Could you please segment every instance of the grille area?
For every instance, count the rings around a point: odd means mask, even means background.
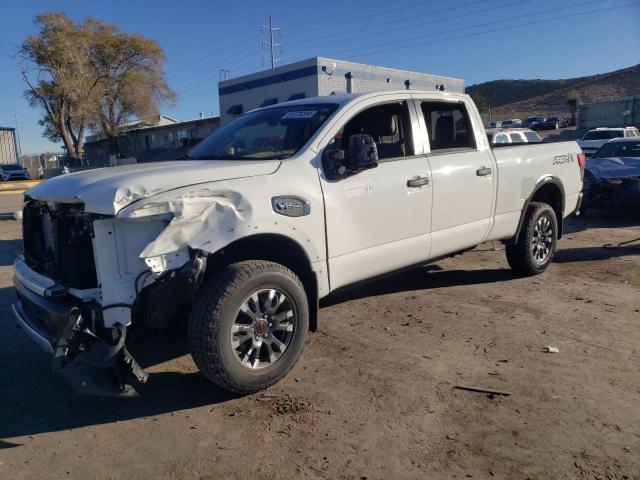
[[[92,227],[93,215],[82,212],[82,206],[75,204],[56,204],[54,209],[48,203],[31,200],[25,203],[23,210],[23,238],[25,259],[30,268],[48,277],[58,281],[65,286],[78,289],[96,288],[98,286],[93,254],[92,235]]]

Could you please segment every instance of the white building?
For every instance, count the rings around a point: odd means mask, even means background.
[[[464,93],[464,81],[460,79],[364,64],[319,57],[310,59],[223,81],[218,83],[221,119],[223,123],[242,113],[261,107],[290,100],[327,95],[334,93],[366,92],[391,89],[441,90]]]

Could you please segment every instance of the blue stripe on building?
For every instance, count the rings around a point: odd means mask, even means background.
[[[317,64],[312,66],[306,67],[290,71],[256,79],[224,87],[219,88],[219,94],[220,96],[233,93],[283,82],[307,77],[314,76],[318,73],[318,68]]]

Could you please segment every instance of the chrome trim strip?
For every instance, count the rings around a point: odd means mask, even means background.
[[[21,284],[33,292],[43,296],[49,296],[47,289],[54,287],[56,285],[55,281],[40,274],[34,271],[23,261],[16,257],[14,264],[14,275]]]

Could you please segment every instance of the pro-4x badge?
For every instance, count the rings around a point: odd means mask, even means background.
[[[310,214],[310,205],[308,201],[303,198],[296,196],[277,196],[271,198],[273,211],[279,214],[291,217],[298,217]]]

